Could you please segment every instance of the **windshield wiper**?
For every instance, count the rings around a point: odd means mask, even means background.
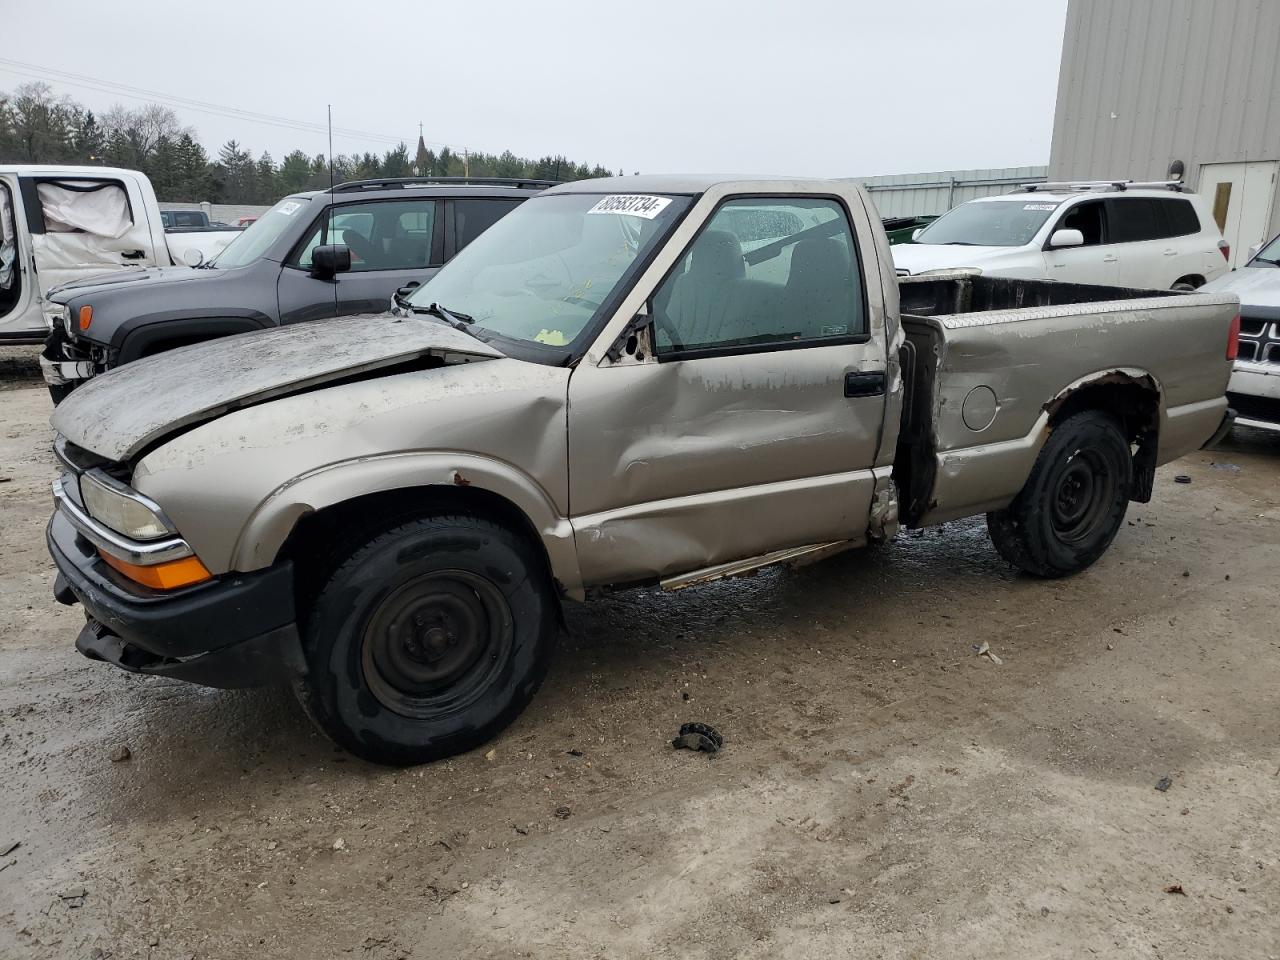
[[[433,316],[441,320],[453,328],[469,334],[478,339],[483,339],[471,328],[476,322],[473,316],[463,313],[450,310],[434,302],[425,307],[409,304],[409,309],[415,314],[425,314]]]
[[[1256,256],[1252,259],[1256,262],[1260,262],[1275,266],[1280,266],[1280,260],[1265,258],[1260,256]]]

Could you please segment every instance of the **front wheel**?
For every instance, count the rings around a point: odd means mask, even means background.
[[[296,685],[300,701],[317,725],[339,745],[368,761],[394,765],[419,764],[477,747],[512,721],[530,701],[545,675],[557,627],[556,600],[542,561],[526,538],[484,518],[464,514],[420,518],[388,530],[351,552],[335,569],[319,593],[307,628],[308,677]]]
[[[987,514],[988,528],[995,547],[1003,558],[1032,575],[1049,578],[1066,576],[1087,568],[1104,553],[1120,528],[1132,490],[1133,462],[1130,446],[1117,420],[1101,411],[1083,411],[1057,424],[1037,459],[1025,486],[1008,508]]]

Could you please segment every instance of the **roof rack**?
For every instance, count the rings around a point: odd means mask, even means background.
[[[1167,189],[1178,193],[1185,189],[1184,180],[1147,181],[1117,180],[1109,181],[1070,181],[1025,183],[1020,185],[1022,190],[1029,193],[1040,191],[1062,191],[1083,192],[1092,190],[1111,191],[1124,191],[1128,189]]]
[[[449,185],[505,186],[521,189],[531,189],[540,190],[557,185],[559,181],[522,178],[484,177],[421,177],[389,178],[349,181],[333,185],[331,192],[335,193],[394,187],[408,188],[418,186]]]

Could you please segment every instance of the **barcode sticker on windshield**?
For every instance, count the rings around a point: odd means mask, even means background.
[[[1047,211],[1051,211],[1057,208],[1057,204],[1051,203],[1028,203],[1023,206],[1022,210]]]
[[[671,202],[670,198],[649,195],[625,194],[623,195],[609,195],[604,197],[586,212],[590,214],[609,214],[633,216],[652,220]]]
[[[283,204],[278,208],[277,212],[285,215],[290,216],[302,206],[302,204],[298,202],[290,201]]]

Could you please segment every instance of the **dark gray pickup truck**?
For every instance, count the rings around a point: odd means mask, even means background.
[[[195,269],[180,267],[121,271],[68,283],[50,291],[48,300],[61,307],[61,322],[52,325],[42,357],[43,374],[56,404],[80,383],[108,369],[176,347],[273,326],[386,310],[398,288],[417,286],[490,225],[551,183],[533,180],[436,178],[357,181],[338,185],[329,190],[291,195],[280,201],[210,261]]]

